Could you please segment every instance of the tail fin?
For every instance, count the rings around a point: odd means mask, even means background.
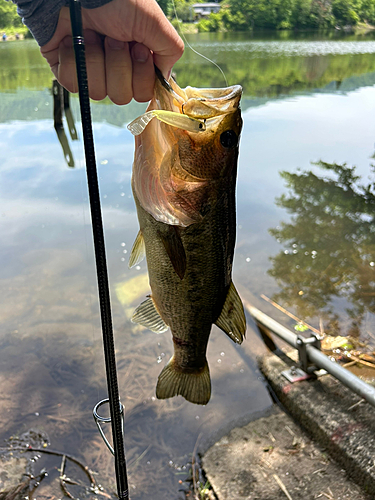
[[[168,364],[163,369],[159,376],[156,389],[156,395],[158,399],[166,399],[177,395],[181,395],[188,401],[195,404],[199,404],[203,405],[207,404],[210,399],[211,391],[211,383],[208,364],[206,360],[203,370],[195,373],[188,373],[177,370],[174,365],[174,357],[172,357]]]

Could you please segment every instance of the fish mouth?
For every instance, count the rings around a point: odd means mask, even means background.
[[[128,128],[136,137],[136,145],[132,181],[133,191],[140,206],[157,221],[165,224],[186,227],[203,220],[209,209],[216,204],[219,196],[218,186],[223,187],[236,162],[238,151],[238,142],[242,126],[242,122],[239,104],[243,89],[239,85],[223,88],[200,88],[188,87],[182,90],[172,78],[167,81],[160,71],[156,71],[154,95],[145,113],[128,124]]]
[[[205,89],[199,89],[188,87],[184,90],[187,96],[187,100],[182,107],[182,113],[187,115],[192,118],[201,119],[208,119],[228,114],[237,111],[242,93],[242,87],[239,85],[235,85],[227,88]]]
[[[131,122],[127,127],[135,136],[140,135],[154,117],[167,124],[184,130],[191,133],[201,133],[209,129],[213,131],[225,116],[239,111],[239,104],[242,93],[242,87],[238,85],[222,88],[196,88],[188,86],[184,89],[180,88],[173,78],[167,81],[159,69],[155,65],[155,71],[157,78],[155,84],[155,95],[145,113]]]
[[[157,67],[155,70],[157,78],[156,94],[159,98],[160,104],[163,105],[169,104],[168,108],[172,111],[181,113],[195,119],[202,120],[213,118],[237,111],[242,93],[242,87],[238,85],[222,88],[197,88],[188,86],[184,89],[180,88],[173,78],[167,81]],[[166,109],[164,106],[159,109]],[[165,97],[162,98],[163,92]],[[167,91],[168,97],[165,95]]]

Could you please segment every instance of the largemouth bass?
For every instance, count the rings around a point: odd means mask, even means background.
[[[239,103],[242,91],[240,86],[217,89],[180,88],[172,78],[167,83],[159,73],[155,85],[155,92],[145,114],[130,124],[129,129],[136,135],[132,182],[132,186],[140,227],[130,258],[129,266],[137,265],[146,254],[151,292],[151,296],[137,308],[132,319],[150,329],[159,333],[170,327],[174,345],[174,355],[159,376],[156,389],[156,398],[163,399],[181,395],[192,403],[205,404],[210,400],[211,384],[206,351],[212,324],[216,324],[236,343],[242,343],[246,329],[246,322],[242,303],[231,279],[236,230],[235,195],[239,141],[242,125]]]

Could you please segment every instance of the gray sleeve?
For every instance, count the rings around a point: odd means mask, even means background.
[[[17,4],[17,8],[18,14],[21,16],[24,23],[30,30],[33,36],[41,47],[44,45],[52,38],[56,28],[60,11],[62,7],[68,5],[68,0],[11,0]],[[111,1],[112,0],[82,0],[81,3],[84,8],[90,9],[99,7]]]

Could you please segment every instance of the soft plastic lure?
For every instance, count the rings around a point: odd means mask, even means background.
[[[190,132],[197,133],[206,130],[205,121],[200,120],[175,112],[163,110],[152,110],[145,113],[134,120],[127,126],[131,133],[136,136],[141,134],[153,118],[155,118],[167,124]]]

